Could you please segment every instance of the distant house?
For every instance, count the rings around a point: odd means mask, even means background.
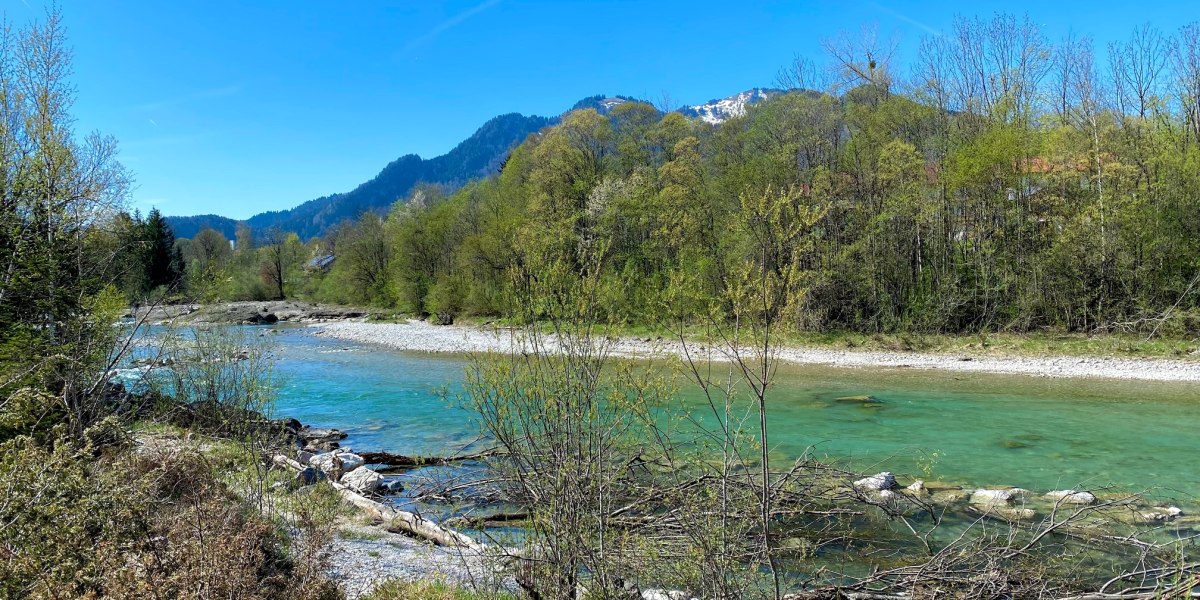
[[[331,267],[336,257],[332,254],[327,254],[314,257],[304,264],[305,271],[312,272],[327,272]]]

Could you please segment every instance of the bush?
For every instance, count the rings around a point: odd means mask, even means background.
[[[420,581],[408,581],[393,579],[380,584],[363,600],[511,600],[516,597],[505,593],[497,595],[486,595],[466,588],[458,587],[439,581],[424,580]]]
[[[16,438],[0,445],[0,498],[0,555],[0,597],[56,598],[145,597],[196,598],[275,598],[313,600],[339,597],[336,588],[312,565],[294,562],[284,551],[286,540],[258,511],[246,506],[217,479],[207,460],[194,450],[148,445],[136,451],[114,451],[94,460],[91,450],[60,441],[52,447],[37,444],[31,438]]]

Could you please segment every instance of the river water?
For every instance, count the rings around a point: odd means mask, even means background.
[[[781,366],[768,407],[773,455],[789,462],[808,448],[820,456],[865,471],[890,470],[912,478],[935,479],[969,485],[1011,485],[1035,490],[1116,488],[1125,491],[1157,490],[1155,494],[1193,504],[1200,490],[1200,384],[1073,380],[896,369],[845,369]],[[340,427],[351,435],[343,445],[363,450],[381,449],[403,454],[440,455],[482,446],[470,411],[457,405],[469,357],[401,352],[312,335],[312,328],[282,326],[276,330],[276,375],[279,385],[276,412],[316,426]],[[698,392],[681,382],[683,400],[701,415]],[[838,401],[838,397],[872,395],[874,402]]]

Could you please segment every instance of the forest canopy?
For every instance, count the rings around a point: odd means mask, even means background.
[[[552,260],[578,265],[583,248],[601,248],[603,275],[615,291],[607,307],[615,321],[653,322],[682,280],[709,299],[761,233],[750,199],[771,195],[820,217],[801,233],[803,248],[786,248],[786,268],[803,277],[805,293],[790,306],[789,324],[806,329],[942,332],[1056,329],[1078,331],[1197,331],[1200,321],[1200,25],[1192,24],[1170,34],[1139,26],[1128,39],[1097,50],[1090,39],[1074,36],[1052,42],[1029,18],[1000,15],[988,18],[958,18],[949,34],[924,38],[912,64],[893,64],[894,47],[873,34],[827,40],[828,65],[800,58],[780,72],[778,93],[717,127],[631,100],[603,115],[592,109],[576,110],[514,149],[499,174],[448,194],[428,186],[397,202],[386,218],[371,213],[292,253],[293,294],[334,302],[367,303],[423,314],[512,315],[512,272]],[[218,297],[278,296],[281,287],[261,274],[263,259],[230,260],[243,274],[231,270]],[[326,254],[336,257],[329,272],[301,269],[302,263]]]

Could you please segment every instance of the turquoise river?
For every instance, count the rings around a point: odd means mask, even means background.
[[[782,366],[769,405],[772,454],[788,461],[811,447],[816,454],[863,471],[889,470],[911,477],[939,479],[969,485],[1011,485],[1035,490],[1116,488],[1128,491],[1155,490],[1155,494],[1194,504],[1200,488],[1200,385],[963,374],[920,370],[846,369]],[[425,455],[453,453],[478,440],[479,432],[470,412],[457,405],[468,357],[400,352],[313,335],[310,327],[280,327],[275,335],[276,375],[279,385],[276,413],[315,425],[341,428],[351,435],[343,444],[359,449]],[[836,397],[874,395],[879,404],[868,407]],[[684,399],[698,404],[696,392],[683,387]]]

